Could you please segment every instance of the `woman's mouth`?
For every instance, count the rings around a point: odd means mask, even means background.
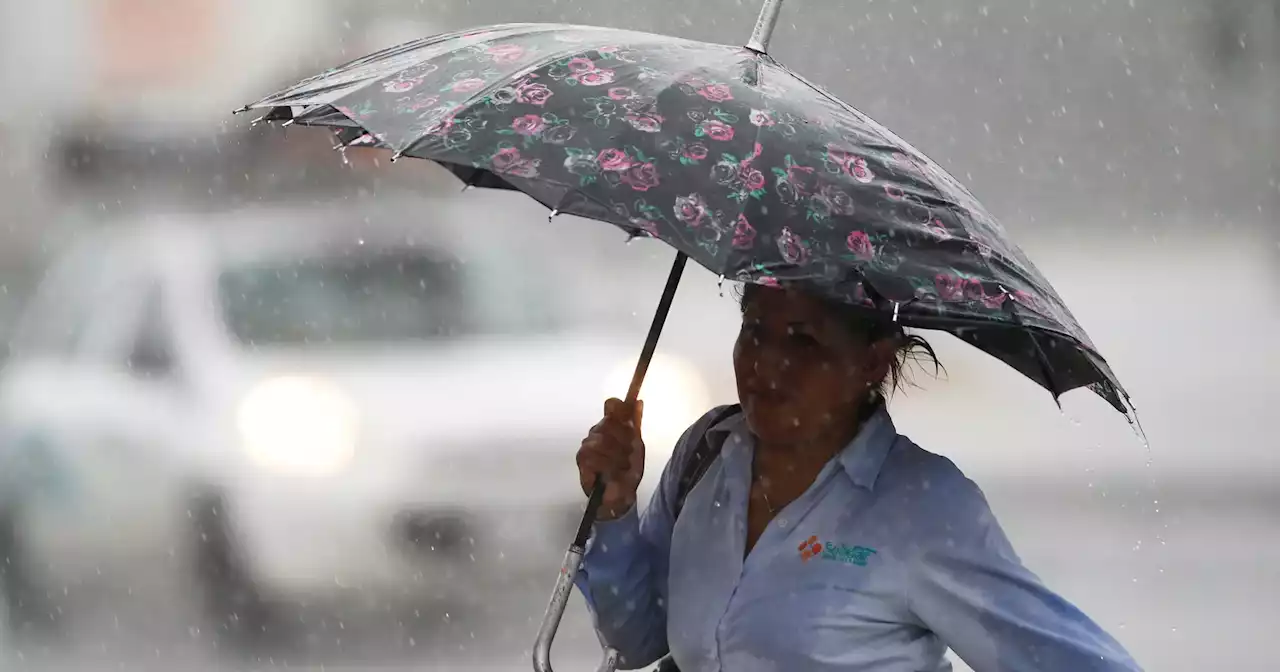
[[[786,401],[789,396],[783,390],[767,388],[752,388],[747,390],[745,395],[748,399],[743,401],[758,402],[769,404],[777,404]]]

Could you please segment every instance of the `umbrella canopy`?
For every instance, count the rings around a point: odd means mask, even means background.
[[[1086,385],[1125,413],[1124,390],[1055,290],[971,193],[943,169],[884,127],[759,51],[625,30],[568,25],[510,24],[441,35],[393,47],[322,73],[248,107],[269,109],[265,119],[337,128],[341,148],[367,146],[442,163],[469,185],[518,189],[553,209],[614,224],[634,235],[659,238],[717,274],[743,281],[770,284],[800,282],[831,298],[889,313],[905,326],[947,331],[1004,361],[1055,395]]]

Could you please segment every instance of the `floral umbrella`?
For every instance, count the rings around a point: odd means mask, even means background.
[[[340,148],[373,147],[441,163],[469,185],[520,190],[556,211],[608,222],[634,235],[661,239],[679,252],[628,397],[635,399],[687,257],[724,277],[767,285],[798,283],[834,299],[890,315],[904,326],[945,330],[1005,362],[1055,395],[1086,385],[1126,414],[1128,396],[1055,290],[968,190],[922,153],[859,111],[789,70],[764,53],[782,0],[768,0],[746,48],[609,28],[544,24],[507,24],[429,37],[385,50],[334,68],[244,108],[267,108],[264,120],[334,128]],[[552,604],[562,610],[577,562],[572,549]],[[582,549],[599,497],[593,497],[573,549]]]
[[[800,280],[835,298],[895,313],[903,325],[946,330],[1004,361],[1056,395],[1088,385],[1123,412],[1123,389],[1055,290],[975,198],[943,169],[881,125],[756,50],[606,28],[540,24],[513,24],[436,36],[382,51],[329,71],[249,106],[272,108],[266,118],[339,128],[343,146],[373,146],[442,163],[470,185],[519,189],[557,211],[609,222],[634,234],[661,239],[719,275],[766,284]]]

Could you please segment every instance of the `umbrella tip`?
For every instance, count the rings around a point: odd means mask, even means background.
[[[403,151],[398,151],[393,153],[389,160],[394,163],[403,155]]]
[[[1144,428],[1138,415],[1138,411],[1131,401],[1126,397],[1129,407],[1129,411],[1126,415],[1130,426],[1141,443],[1148,453],[1148,460],[1150,460],[1150,455],[1151,445]]]
[[[240,114],[246,112],[250,110],[250,105],[246,105],[239,108],[232,110],[231,114],[234,115]]]
[[[548,221],[549,223],[561,212],[557,208],[553,208],[550,212],[548,216]]]
[[[766,54],[773,33],[778,19],[783,0],[765,0],[762,7],[751,37],[745,46],[750,50],[759,54]]]

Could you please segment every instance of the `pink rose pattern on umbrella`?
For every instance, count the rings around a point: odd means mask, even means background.
[[[544,56],[578,40],[495,33],[471,37],[493,39],[419,63],[393,71],[338,110],[371,128],[382,111],[416,118],[415,130],[428,137],[394,139],[395,133],[380,132],[392,147],[411,143],[463,153],[458,162],[512,177],[551,179],[591,193],[604,188],[602,203],[626,203],[624,193],[646,197],[654,206],[666,197],[671,207],[645,218],[639,232],[712,251],[729,245],[733,258],[771,268],[769,277],[811,275],[802,268],[835,261],[908,279],[879,293],[899,302],[931,303],[943,310],[1002,311],[1009,296],[1030,320],[1074,322],[1063,317],[1059,299],[1018,277],[991,277],[989,260],[994,256],[1020,261],[1021,253],[1007,244],[983,210],[964,214],[916,197],[942,171],[908,145],[887,153],[868,146],[886,139],[856,118],[830,119],[791,103],[798,89],[788,86],[788,76],[769,76],[769,86],[754,87],[739,80],[687,73],[672,78],[659,75],[679,69],[683,44],[645,48],[605,43],[548,61]],[[972,263],[960,268],[925,268],[906,276],[913,246],[955,241]],[[828,133],[826,128],[862,128],[846,135]],[[571,119],[568,108],[586,106],[586,114]],[[424,83],[433,93],[410,99]],[[631,144],[601,142],[611,137],[627,138]],[[654,81],[670,82],[665,89],[654,89]],[[585,48],[594,40],[584,35],[579,44]],[[680,229],[715,232],[691,235]],[[902,236],[903,223],[914,238]],[[397,105],[383,98],[395,94]]]
[[[472,35],[460,49],[424,48],[420,56],[389,51],[384,68],[371,56],[352,68],[360,77],[337,68],[330,77],[360,83],[331,105],[378,141],[371,144],[468,170],[485,169],[532,193],[534,180],[546,194],[561,193],[567,211],[611,222],[636,235],[660,238],[728,277],[770,284],[843,278],[842,295],[854,303],[897,303],[905,318],[963,320],[1041,328],[1093,347],[1052,287],[968,191],[923,154],[863,116],[832,105],[780,65],[735,48],[677,40],[639,40],[617,30],[576,28],[542,32],[516,27]],[[319,93],[333,82],[322,77],[309,80]],[[759,86],[741,74],[757,68]]]

